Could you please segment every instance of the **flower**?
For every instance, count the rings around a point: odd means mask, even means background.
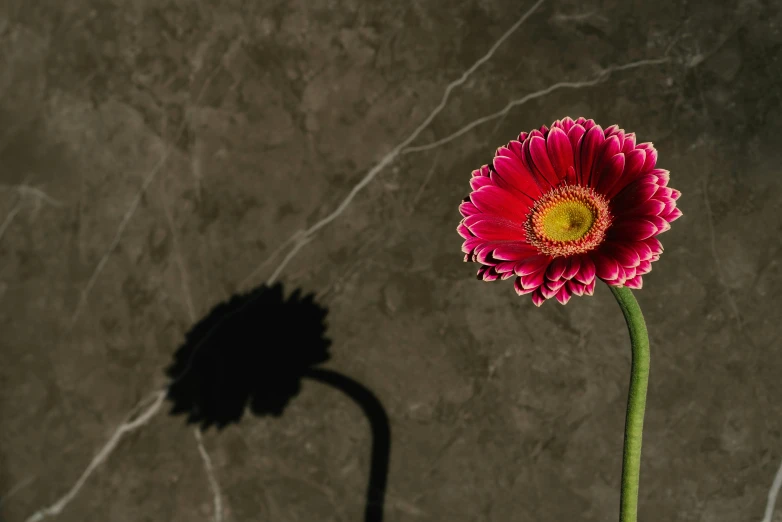
[[[460,205],[461,221],[456,231],[463,237],[464,260],[479,263],[478,278],[487,281],[515,277],[515,290],[520,295],[529,294],[537,307],[552,297],[565,305],[573,295],[592,295],[597,277],[610,285],[641,289],[643,275],[651,271],[651,262],[658,260],[664,248],[656,236],[670,229],[670,223],[682,215],[676,204],[681,192],[668,187],[669,171],[656,168],[657,152],[651,143],[636,144],[636,136],[613,125],[604,130],[591,119],[568,117],[528,133],[524,132],[505,146],[498,148],[491,163],[472,172],[470,195]]]

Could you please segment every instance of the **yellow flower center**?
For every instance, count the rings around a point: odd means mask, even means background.
[[[539,198],[534,204],[527,217],[525,228],[527,241],[534,246],[543,254],[554,257],[575,255],[591,251],[601,244],[612,221],[609,204],[605,197],[595,192],[593,188],[565,184],[557,187]]]
[[[559,241],[570,241],[579,239],[588,233],[592,226],[595,220],[595,213],[593,209],[582,201],[574,200],[568,201],[566,200],[554,205],[541,216],[542,220],[542,229],[545,234],[550,240]]]

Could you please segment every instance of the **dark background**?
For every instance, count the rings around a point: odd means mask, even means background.
[[[0,1],[0,518],[6,522],[33,520],[41,508],[58,521],[362,521],[372,445],[368,417],[348,395],[314,379],[297,380],[281,416],[258,410],[223,428],[197,432],[156,395],[170,379],[165,373],[192,326],[232,296],[279,280],[286,296],[298,289],[327,311],[328,368],[370,389],[387,413],[393,436],[384,509],[386,522],[606,521],[618,519],[619,474],[630,357],[627,333],[617,305],[602,282],[593,296],[535,307],[528,296],[517,298],[510,282],[477,282],[474,264],[464,264],[456,229],[471,170],[490,160],[495,149],[520,133],[565,116],[594,118],[603,128],[615,123],[656,145],[684,214],[661,239],[666,250],[636,293],[651,332],[652,366],[644,438],[640,509],[641,521],[761,522],[782,454],[781,246],[782,222],[782,12],[778,1],[514,1],[216,0]],[[293,309],[283,322],[252,317],[244,325],[254,345],[211,337],[212,354],[301,349],[277,334],[309,326]],[[404,148],[432,144],[514,103],[506,112],[428,150]],[[199,370],[230,383],[235,376],[206,363]],[[289,240],[297,231],[315,226],[311,241]],[[133,411],[149,416],[116,431]],[[99,464],[78,481],[102,447]],[[528,18],[501,42],[501,38],[526,13]],[[240,355],[233,368],[258,362]]]

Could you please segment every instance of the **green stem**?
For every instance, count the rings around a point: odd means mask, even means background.
[[[620,505],[620,522],[637,522],[637,512],[641,456],[642,434],[650,365],[650,356],[648,334],[641,310],[631,290],[625,287],[609,286],[622,311],[628,326],[632,350],[632,363],[625,426]]]

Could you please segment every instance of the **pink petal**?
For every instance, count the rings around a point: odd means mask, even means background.
[[[536,287],[533,287],[526,289],[521,285],[521,280],[517,277],[514,282],[514,288],[515,290],[518,295],[522,295],[530,293],[535,291]]]
[[[471,178],[470,182],[470,186],[473,191],[476,191],[483,187],[488,186],[495,186],[494,181],[489,177],[480,176]]]
[[[605,136],[601,127],[597,125],[590,128],[581,141],[578,151],[577,172],[582,185],[587,186],[593,186],[591,180],[592,174],[592,170],[598,156],[598,152],[605,140]]]
[[[622,152],[626,154],[635,149],[636,139],[635,133],[627,133],[624,140],[623,145]]]
[[[651,250],[647,244],[642,241],[635,241],[627,243],[629,247],[635,250],[639,257],[642,262],[651,258],[652,254]]]
[[[485,239],[475,237],[471,237],[465,241],[462,246],[462,251],[467,254],[472,255],[475,249],[481,245],[485,244]]]
[[[470,232],[466,225],[465,226],[463,222],[458,225],[456,229],[460,236],[466,239],[470,239],[470,238],[474,237]]]
[[[642,282],[642,276],[640,275],[636,275],[636,276],[626,281],[625,282],[624,286],[635,289],[641,289],[643,285]]]
[[[567,282],[568,290],[573,294],[577,296],[583,296],[586,285],[573,280]]]
[[[681,192],[675,189],[672,189],[671,199],[678,200],[681,195]]]
[[[618,277],[620,268],[617,262],[612,258],[598,252],[591,252],[590,256],[595,265],[596,274],[599,278],[610,281]]]
[[[603,251],[605,252],[619,262],[622,267],[634,267],[639,265],[641,260],[639,254],[633,249],[625,245],[625,244],[612,241],[608,241],[604,244]]]
[[[607,138],[601,147],[598,153],[598,158],[595,163],[592,174],[592,184],[593,188],[597,188],[609,161],[615,156],[620,153],[621,149],[618,138],[615,135]]]
[[[533,302],[537,307],[540,307],[546,299],[543,296],[539,289],[534,292],[533,292],[531,297]]]
[[[524,241],[526,238],[525,232],[522,226],[505,221],[496,219],[492,219],[484,214],[472,216],[465,218],[465,223],[474,235],[490,241]],[[483,218],[479,221],[471,223],[468,221],[473,218]]]
[[[541,286],[544,282],[544,278],[545,270],[540,270],[530,274],[524,275],[520,275],[519,277],[522,287],[527,288],[536,288]]]
[[[653,223],[644,218],[634,218],[630,219],[624,219],[612,225],[607,234],[610,239],[630,240],[637,241],[649,238],[657,234],[658,230]],[[470,229],[474,232],[473,228]]]
[[[528,161],[530,161],[535,173],[540,177],[546,180],[551,187],[556,187],[559,180],[547,152],[546,141],[542,138],[534,137],[529,140],[529,146],[525,146],[525,151],[529,153]]]
[[[587,295],[592,296],[594,292],[595,286],[597,280],[595,279],[588,284],[586,285],[585,286],[584,294]]]
[[[481,267],[478,272],[477,276],[484,281],[493,281],[498,280],[499,276],[493,269],[493,267]]]
[[[634,181],[640,173],[645,161],[645,152],[640,149],[635,149],[628,153],[625,153],[625,166],[623,174],[613,186],[606,188],[605,193],[607,197],[612,198],[629,184]]]
[[[651,270],[651,261],[649,260],[643,260],[636,269],[636,274],[638,275],[636,276],[645,274],[650,272]]]
[[[544,297],[547,299],[553,298],[556,294],[558,290],[553,290],[544,285],[538,288],[538,290],[542,295]]]
[[[505,243],[497,246],[494,252],[494,257],[499,260],[513,261],[514,263],[520,260],[537,255],[537,249],[531,245],[518,242],[520,243]]]
[[[483,177],[489,176],[490,171],[488,165],[484,165],[477,169],[472,171],[472,177],[478,177],[485,176]]]
[[[488,214],[493,214],[504,218],[522,222],[526,221],[526,216],[530,208],[525,202],[516,197],[510,192],[497,187],[489,186],[481,189],[470,194],[470,199],[481,212]]]
[[[578,161],[578,151],[580,147],[580,143],[585,135],[586,131],[581,125],[577,124],[572,127],[568,133],[568,139],[569,139],[574,156],[574,166]],[[580,172],[578,168],[576,168],[576,182],[580,184]]]
[[[659,216],[660,215],[663,216],[663,217],[667,215],[676,207],[676,201],[670,198],[666,198],[668,199],[659,200],[657,201],[661,201],[664,205],[664,210],[660,212]]]
[[[573,278],[580,270],[580,261],[578,256],[571,256],[568,261],[568,266],[562,275],[562,278],[569,280]]]
[[[629,185],[611,200],[611,204],[617,214],[622,213],[649,200],[658,189],[657,185],[650,183],[633,183]]]
[[[555,281],[559,280],[565,271],[567,267],[568,263],[568,258],[559,256],[561,257],[555,257],[551,263],[550,263],[546,272],[546,277],[548,280]]]
[[[558,126],[567,134],[570,130],[575,124],[574,120],[573,119],[569,117],[565,117],[560,121]]]
[[[566,287],[563,286],[557,293],[555,297],[556,297],[557,301],[563,305],[567,304],[571,297],[571,294]]]
[[[614,125],[605,130],[605,134],[607,138],[611,136],[615,136],[619,139],[620,147],[620,151],[623,146],[625,138],[625,134],[624,129],[619,128],[615,125]]]
[[[663,247],[660,241],[654,237],[646,239],[642,241],[649,247],[651,251],[653,256],[661,254],[663,251]]]
[[[526,170],[520,160],[504,156],[498,156],[493,159],[494,168],[499,179],[495,180],[497,184],[504,188],[512,188],[523,194],[532,200],[541,195],[540,189],[534,181],[530,172]]]
[[[468,202],[462,202],[459,207],[459,211],[462,216],[466,217],[480,213],[477,207],[471,202],[467,201]]]
[[[561,129],[557,127],[553,127],[549,133],[546,142],[548,154],[558,179],[562,179],[566,177],[568,168],[573,166],[573,150],[571,146],[566,133]]]
[[[607,281],[607,282],[616,284],[620,285],[624,282],[626,274],[624,267],[618,264],[618,268],[616,277],[612,280]]]
[[[511,273],[509,274],[514,275],[513,270],[515,265],[515,261],[506,261],[504,262],[500,262],[494,265],[495,271],[501,274]]]
[[[574,167],[570,166],[572,167],[568,167],[568,168],[565,180],[567,184],[572,185],[578,184],[577,183],[577,179]]]
[[[561,279],[562,280],[554,281],[545,281],[544,286],[551,290],[556,292],[557,291],[564,286],[567,282],[567,280]]]
[[[672,222],[682,216],[682,212],[678,208],[674,208],[670,213],[664,216],[665,218],[668,222]]]
[[[579,256],[580,268],[578,274],[573,278],[584,284],[588,284],[594,281],[596,273],[596,268],[594,263],[592,259],[587,255]]]
[[[622,215],[625,216],[659,216],[665,209],[665,204],[659,200],[655,199],[650,199],[637,205],[624,209]]]
[[[546,178],[538,172],[533,163],[530,149],[531,143],[535,136],[531,133],[530,137],[523,143],[523,155],[522,153],[521,161],[525,169],[531,173],[530,179],[535,183],[536,183],[542,193],[549,191],[552,187]]]
[[[658,186],[658,188],[662,186],[658,182],[658,178],[654,174],[648,173],[643,173],[643,172],[638,175],[634,181],[640,183],[648,183],[653,184]]]
[[[659,216],[655,215],[648,215],[643,218],[654,224],[658,230],[658,234],[662,233],[668,230],[670,230],[671,226],[669,222],[663,218]]]
[[[609,159],[603,167],[596,174],[596,190],[600,193],[607,194],[607,189],[617,183],[617,182],[623,174],[625,167],[625,158],[624,154],[620,153]]]
[[[515,160],[521,160],[521,143],[514,140],[511,140],[506,146],[502,146],[497,149],[495,153],[495,157],[503,156],[504,157],[508,157]]]
[[[549,259],[547,256],[539,255],[536,255],[523,259],[515,264],[514,271],[518,276],[525,276],[537,273],[538,272],[545,273],[545,269],[548,267]]]
[[[665,185],[669,182],[670,178],[670,171],[663,169],[653,169],[650,174],[654,174],[659,180],[661,185]]]
[[[593,119],[588,119],[590,120],[586,120],[583,124],[584,128],[588,131],[597,125]]]
[[[480,246],[475,249],[475,253],[477,261],[482,264],[487,265],[492,265],[492,266],[496,264],[496,260],[493,259],[492,254],[494,247],[494,245],[490,243],[485,244]]]
[[[643,166],[641,171],[644,172],[651,171],[655,167],[658,157],[658,153],[656,149],[652,147],[650,142],[649,145],[646,149],[646,155],[645,162]]]

